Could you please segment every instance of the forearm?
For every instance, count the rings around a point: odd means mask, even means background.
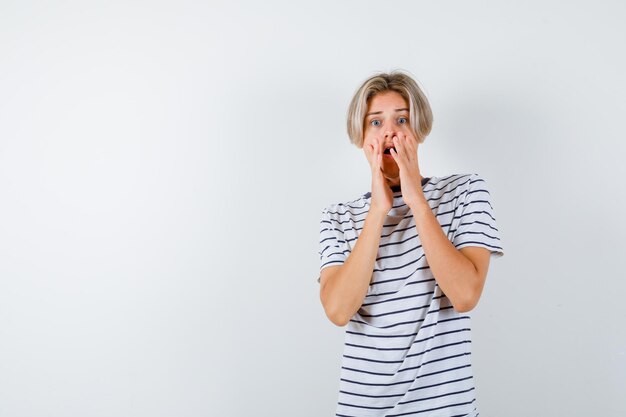
[[[441,227],[426,200],[424,199],[411,207],[419,237],[429,266],[439,286],[451,302],[456,310],[462,312],[468,311],[474,306],[477,295],[478,273],[473,263],[457,249],[444,233]]]
[[[336,275],[329,280],[324,289],[325,308],[333,318],[336,324],[345,325],[361,306],[369,288],[377,255],[382,228],[387,215],[370,211],[367,215],[363,228],[352,251]]]

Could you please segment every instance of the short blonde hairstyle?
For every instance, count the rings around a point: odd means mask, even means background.
[[[433,117],[429,103],[425,95],[413,78],[402,71],[396,70],[389,73],[378,73],[367,79],[356,91],[349,106],[347,116],[347,130],[351,142],[359,148],[363,147],[364,121],[370,100],[377,94],[389,91],[396,91],[409,103],[409,121],[419,143],[423,143],[432,128]]]

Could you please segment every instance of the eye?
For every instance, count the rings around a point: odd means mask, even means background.
[[[407,118],[403,117],[401,117],[398,119],[398,123],[400,124],[404,124],[409,122],[408,121]]]
[[[380,121],[376,119],[372,119],[374,120],[371,120],[370,125],[374,126],[378,126],[380,125]]]

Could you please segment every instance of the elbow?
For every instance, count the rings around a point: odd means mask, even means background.
[[[466,313],[472,310],[475,306],[475,304],[464,302],[462,303],[458,303],[454,304],[454,308],[457,312],[462,313]]]
[[[331,311],[325,310],[327,316],[330,321],[334,324],[339,327],[344,327],[349,322],[350,318],[345,316],[346,315],[336,311]]]
[[[452,303],[455,310],[460,313],[465,313],[469,312],[475,308],[478,303],[480,295],[472,294],[465,297],[457,299]]]
[[[325,303],[323,302],[324,311],[329,320],[334,324],[339,327],[343,327],[348,323],[350,319],[338,306],[334,306],[327,302]]]
[[[337,316],[333,318],[331,318],[332,323],[339,327],[343,327],[347,325],[350,320],[351,319],[344,317],[346,316]]]
[[[326,286],[322,286],[320,293],[320,300],[327,318],[334,324],[339,327],[343,327],[350,321],[350,317],[348,317],[342,309],[340,305],[338,305],[337,301],[332,299],[329,294],[327,290]]]

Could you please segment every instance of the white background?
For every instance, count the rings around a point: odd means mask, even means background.
[[[406,1],[250,2],[0,1],[0,416],[332,416],[336,405],[344,330],[328,321],[319,300],[319,223],[322,209],[330,203],[355,199],[369,190],[371,178],[364,152],[349,143],[345,129],[345,111],[356,87],[374,72],[402,68],[414,75],[428,95],[434,112],[434,130],[418,151],[424,177],[476,172],[487,180],[506,256],[493,261],[480,303],[473,311],[473,360],[480,416],[626,416],[626,309],[624,305],[624,187],[626,63],[624,51],[626,7],[622,1]]]

